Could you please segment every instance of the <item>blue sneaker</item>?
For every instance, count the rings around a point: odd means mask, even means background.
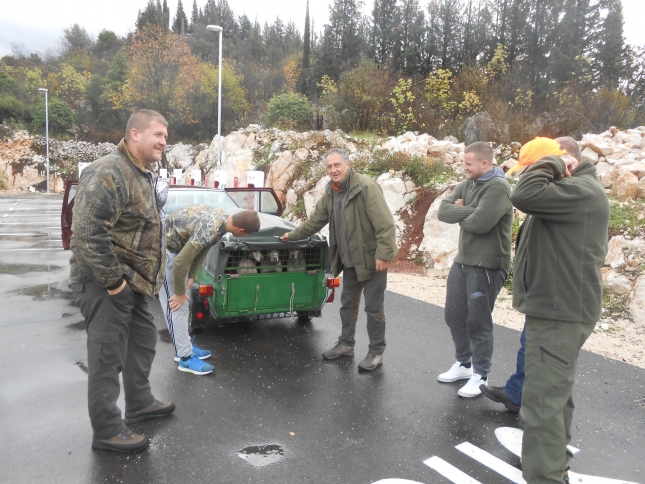
[[[214,366],[204,362],[197,357],[196,355],[192,355],[190,359],[186,361],[179,360],[178,370],[184,372],[192,373],[196,375],[206,375],[212,373],[214,370]]]
[[[192,346],[193,354],[197,356],[199,359],[203,360],[211,357],[213,353],[209,350],[205,350],[198,347],[197,345],[193,344]],[[175,363],[180,361],[180,357],[178,357],[175,353],[174,359]]]

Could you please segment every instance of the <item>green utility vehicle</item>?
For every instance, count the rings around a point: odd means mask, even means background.
[[[339,279],[331,277],[327,241],[325,237],[317,235],[305,240],[293,242],[283,242],[279,237],[294,229],[295,225],[281,218],[282,206],[271,188],[241,188],[215,189],[192,186],[170,185],[166,207],[166,216],[180,208],[196,204],[215,206],[231,214],[244,208],[258,210],[262,227],[258,233],[241,238],[234,237],[228,232],[218,244],[211,248],[190,292],[190,322],[193,329],[202,328],[213,322],[230,322],[288,317],[306,321],[319,316],[325,303],[334,301],[334,288],[339,287]],[[61,218],[63,248],[70,249],[71,225],[77,181],[70,181],[66,189]]]

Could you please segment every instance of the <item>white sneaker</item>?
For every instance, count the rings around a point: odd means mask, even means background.
[[[452,366],[447,372],[443,373],[438,376],[438,381],[443,382],[453,382],[458,380],[469,379],[473,374],[472,364],[470,368],[463,367],[459,361],[456,361]]]
[[[472,398],[476,397],[482,393],[479,387],[483,384],[486,384],[487,380],[483,380],[479,374],[473,373],[467,383],[458,391],[458,395],[465,398]]]

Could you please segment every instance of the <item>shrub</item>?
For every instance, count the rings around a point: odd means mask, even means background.
[[[413,157],[405,171],[406,175],[418,186],[432,186],[444,183],[450,179],[453,172],[443,164],[442,160],[436,160],[431,157]]]
[[[48,103],[48,109],[49,127],[50,133],[62,133],[72,128],[75,122],[75,116],[69,104],[55,97],[50,97]],[[31,110],[32,123],[35,128],[44,129],[45,123],[45,101],[41,99]]]
[[[12,119],[16,120],[18,119],[22,119],[22,115],[24,110],[24,106],[19,100],[14,97],[10,95],[2,94],[0,97],[0,122],[6,120],[8,121]]]
[[[278,127],[282,129],[292,129],[296,130],[300,129],[304,130],[311,129],[312,123],[313,111],[306,97],[300,94],[294,93],[286,93],[272,97],[267,106],[267,111],[265,114],[265,120],[268,125]]]

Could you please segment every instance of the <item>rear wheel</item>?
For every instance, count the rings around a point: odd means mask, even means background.
[[[307,323],[311,321],[312,320],[312,316],[306,311],[297,311],[298,321],[301,323]]]

